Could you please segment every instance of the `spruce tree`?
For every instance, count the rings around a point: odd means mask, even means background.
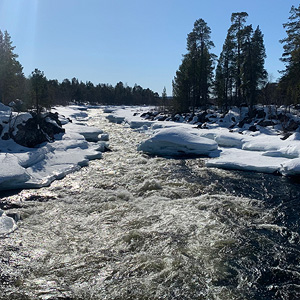
[[[244,52],[242,77],[244,97],[250,109],[251,110],[257,99],[257,93],[260,88],[264,85],[267,78],[267,72],[264,67],[265,57],[266,59],[266,54],[263,39],[263,35],[259,27],[257,27],[253,34],[252,26],[248,26],[244,29],[246,30],[245,35],[246,37],[243,50]]]
[[[223,107],[227,110],[229,106],[233,105],[233,97],[235,73],[235,65],[234,61],[235,57],[233,37],[230,33],[228,33],[225,41],[223,47],[222,51],[219,58],[216,70],[215,81],[215,93],[217,97],[219,107]]]
[[[299,74],[300,66],[300,4],[298,7],[292,6],[290,13],[289,21],[283,25],[286,30],[287,37],[280,41],[283,45],[284,52],[283,52],[281,60],[285,63],[286,67],[281,78],[280,83],[280,89],[284,95],[286,104],[296,103],[300,103],[300,72]]]
[[[210,38],[211,30],[203,19],[199,19],[195,21],[193,31],[187,35],[187,47],[188,53],[184,57],[181,65],[176,73],[173,83],[173,95],[178,104],[178,107],[183,110],[188,110],[189,106],[191,106],[194,112],[195,107],[206,106],[208,102],[210,89],[212,84],[213,72],[213,68],[215,57],[210,51],[214,45]]]
[[[190,97],[191,99],[191,79],[189,75],[189,70],[191,69],[189,65],[189,60],[185,57],[184,57],[181,64],[176,72],[176,74],[173,81],[172,82],[174,102],[174,109],[179,112],[187,112],[189,111],[189,107],[191,104]]]
[[[14,53],[15,46],[12,45],[11,37],[6,30],[3,35],[0,29],[0,102],[7,104],[12,101],[21,96],[21,90],[25,81],[25,79],[22,71],[23,69],[21,65],[17,60],[18,55]]]
[[[219,105],[226,108],[232,104],[240,106],[245,100],[251,110],[256,101],[257,95],[257,91],[266,78],[267,74],[264,68],[264,61],[266,57],[262,34],[258,26],[253,34],[252,26],[245,24],[248,14],[244,12],[239,13],[233,13],[231,18],[232,24],[228,30],[227,36],[220,55],[216,71],[215,84],[215,92],[217,96]]]
[[[161,102],[162,106],[162,111],[165,112],[165,108],[167,99],[167,96],[166,87],[164,87],[162,93],[161,100],[162,104]]]
[[[245,31],[244,31],[246,20],[248,16],[249,15],[245,12],[241,12],[237,13],[233,13],[231,17],[231,20],[232,24],[228,32],[233,39],[232,42],[234,43],[235,51],[235,55],[233,63],[234,67],[235,79],[235,103],[236,105],[240,105],[242,101],[242,92],[241,88],[242,80],[241,76],[242,56],[242,47],[243,41],[245,37],[244,35]]]
[[[47,80],[45,76],[44,77],[44,72],[40,71],[39,69],[35,69],[31,74],[30,80],[31,86],[31,98],[33,105],[36,109],[38,116],[41,111],[42,107],[49,107],[50,105],[49,100],[48,102],[47,84]]]

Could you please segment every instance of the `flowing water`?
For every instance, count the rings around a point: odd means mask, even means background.
[[[93,110],[88,124],[100,127],[110,134],[110,147],[112,151],[104,153],[103,159],[91,161],[89,166],[54,183],[50,187],[37,190],[24,190],[15,195],[3,198],[2,201],[21,202],[21,207],[13,210],[19,213],[22,219],[17,230],[8,237],[0,239],[0,299],[105,299],[109,300],[208,299],[230,300],[237,299],[300,299],[300,247],[299,243],[300,225],[300,184],[283,177],[254,173],[205,168],[203,158],[177,159],[150,157],[136,151],[137,144],[145,138],[145,134],[136,132],[121,125],[108,123],[100,110]]]

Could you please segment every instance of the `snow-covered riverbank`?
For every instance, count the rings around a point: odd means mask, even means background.
[[[182,122],[162,121],[145,119],[141,116],[152,109],[148,107],[107,107],[103,109],[108,119],[112,122],[120,123],[124,122],[134,130],[143,131],[150,137],[139,145],[138,150],[155,155],[173,156],[188,155],[204,155],[210,157],[206,162],[206,166],[212,167],[269,173],[274,173],[286,175],[300,175],[300,134],[299,129],[284,140],[274,126],[266,127],[259,131],[242,130],[243,132],[234,129],[229,131],[227,122],[238,117],[238,112],[232,111],[223,119],[223,126],[216,126],[216,123],[207,123],[204,128],[198,128],[197,123],[187,124]],[[51,143],[45,143],[35,148],[28,148],[17,144],[12,139],[4,140],[0,138],[0,190],[23,188],[36,188],[49,185],[53,180],[61,178],[87,164],[90,159],[100,158],[107,145],[104,141],[108,139],[108,135],[98,128],[85,126],[82,122],[88,119],[87,107],[77,106],[70,106],[66,107],[56,107],[53,111],[58,113],[66,133],[56,135],[55,141]],[[1,106],[0,113],[1,137],[8,131],[10,112],[8,107]],[[28,119],[28,114],[18,115],[16,125]]]
[[[103,140],[107,140],[108,136],[99,128],[85,126],[81,121],[88,118],[87,108],[78,106],[70,106],[66,107],[55,107],[52,112],[58,112],[60,120],[65,130],[65,134],[59,134],[55,136],[55,141],[51,143],[44,143],[37,147],[33,148],[29,148],[19,145],[11,139],[6,140],[0,139],[0,190],[16,189],[21,188],[37,188],[48,185],[54,180],[62,178],[67,174],[75,171],[88,164],[89,160],[103,157],[101,152],[105,150],[106,144]],[[10,109],[2,105],[0,108],[0,123],[2,128],[0,136],[4,136],[9,126]],[[31,116],[25,113],[18,115],[15,112],[13,118],[18,118],[15,123],[14,119],[10,121],[11,124],[21,123]]]
[[[149,134],[149,138],[140,145],[138,149],[147,153],[157,155],[199,155],[206,155],[212,157],[206,160],[206,166],[219,168],[280,174],[288,176],[293,175],[300,175],[300,134],[299,129],[285,139],[280,134],[276,126],[269,126],[256,131],[245,130],[241,131],[235,129],[230,131],[227,127],[229,121],[234,118],[238,118],[239,112],[232,110],[223,121],[222,126],[217,126],[216,123],[209,124],[205,124],[205,128],[197,128],[196,123],[192,125],[179,122],[152,120],[141,118],[142,113],[150,109],[148,108],[139,111],[131,107],[119,107],[107,110],[109,114],[107,118],[113,122],[126,122],[133,130],[142,130]]]

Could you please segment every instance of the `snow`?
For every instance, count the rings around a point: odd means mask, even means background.
[[[178,115],[178,122],[167,121],[149,120],[141,118],[141,114],[151,111],[154,107],[127,107],[107,107],[102,110],[107,113],[108,120],[118,123],[122,123],[126,126],[145,134],[145,140],[138,146],[137,150],[150,154],[160,156],[203,155],[210,157],[205,160],[207,167],[230,169],[268,173],[279,173],[286,176],[300,176],[300,132],[296,132],[284,140],[273,128],[262,128],[261,131],[253,132],[244,129],[242,133],[235,129],[231,130],[227,128],[233,118],[238,120],[241,114],[246,114],[242,111],[232,109],[223,120],[222,127],[215,124],[207,124],[206,129],[199,129],[194,126],[198,124],[185,124],[181,122],[185,119]],[[57,135],[55,141],[51,143],[45,143],[36,148],[28,148],[18,145],[12,140],[2,140],[3,135],[8,131],[8,121],[11,115],[11,109],[0,103],[0,124],[3,129],[0,135],[0,190],[23,188],[37,188],[48,185],[54,180],[62,178],[67,174],[75,171],[88,164],[89,160],[101,158],[107,146],[105,141],[109,141],[109,133],[105,133],[99,128],[85,126],[82,122],[88,120],[89,116],[88,107],[79,106],[57,107],[52,110],[59,113],[59,118],[66,133]],[[15,124],[24,123],[31,115],[25,113],[18,115]],[[6,226],[10,221],[1,215],[0,228]]]
[[[51,182],[79,169],[83,166],[88,165],[89,160],[102,158],[102,153],[108,145],[104,141],[108,141],[108,134],[104,133],[101,129],[82,125],[80,122],[88,118],[87,108],[78,106],[69,106],[67,107],[57,107],[52,111],[60,113],[60,119],[64,125],[65,130],[65,134],[56,135],[56,140],[51,143],[45,143],[36,148],[28,148],[18,145],[12,140],[4,140],[0,137],[0,190],[5,190],[23,188],[38,188],[44,186],[48,186]],[[4,128],[2,134],[8,130],[8,126],[7,122],[2,122],[8,120],[11,110],[0,103],[0,123]],[[26,113],[18,115],[17,121],[18,123],[26,121],[30,115]],[[72,122],[68,121],[72,118]]]
[[[129,124],[130,128],[135,129],[140,128],[144,126],[148,127],[152,126],[155,122],[154,121],[150,121],[140,118],[140,115],[147,112],[153,108],[154,107],[148,106],[129,106],[131,107],[125,106],[121,106],[123,107],[113,107],[105,108],[104,107],[103,112],[110,112],[108,113],[110,114],[105,117],[111,122],[112,122],[120,124],[123,122],[127,124]]]
[[[140,144],[137,150],[156,155],[176,156],[181,155],[210,155],[210,153],[216,150],[218,146],[216,142],[206,138],[200,136],[198,130],[192,130],[188,131],[184,130],[180,127],[173,127],[169,128],[164,128],[160,130],[150,138],[146,140]]]
[[[189,154],[206,155],[210,157],[206,162],[206,166],[218,168],[281,174],[287,176],[300,176],[300,134],[299,129],[286,139],[283,139],[276,126],[262,127],[256,132],[248,131],[249,124],[245,124],[242,133],[236,128],[230,131],[228,128],[232,123],[237,121],[245,116],[247,111],[246,108],[239,109],[235,108],[231,109],[218,125],[214,124],[207,124],[208,129],[196,129],[194,125],[195,117],[190,124],[182,124],[183,119],[182,116],[178,116],[178,122],[166,121],[151,121],[144,119],[140,116],[142,112],[148,112],[154,109],[154,107],[148,107],[140,108],[140,111],[131,107],[125,107],[112,109],[112,106],[109,111],[111,120],[115,117],[119,118],[123,118],[123,123],[128,125],[135,130],[139,128],[146,133],[146,139],[139,145],[137,149],[146,153],[154,155],[169,156],[177,156],[181,154]]]

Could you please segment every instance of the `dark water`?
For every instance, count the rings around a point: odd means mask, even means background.
[[[100,111],[93,110],[90,124],[101,127],[110,134],[111,152],[104,153],[104,159],[91,162],[90,166],[53,183],[50,187],[37,190],[22,191],[14,195],[7,195],[1,200],[19,204],[10,211],[21,214],[18,230],[7,237],[0,239],[0,299],[180,299],[300,299],[300,246],[299,242],[300,184],[296,180],[264,174],[210,169],[204,167],[204,158],[186,159],[173,159],[149,157],[135,151],[136,146],[145,136],[122,126],[106,122]]]

